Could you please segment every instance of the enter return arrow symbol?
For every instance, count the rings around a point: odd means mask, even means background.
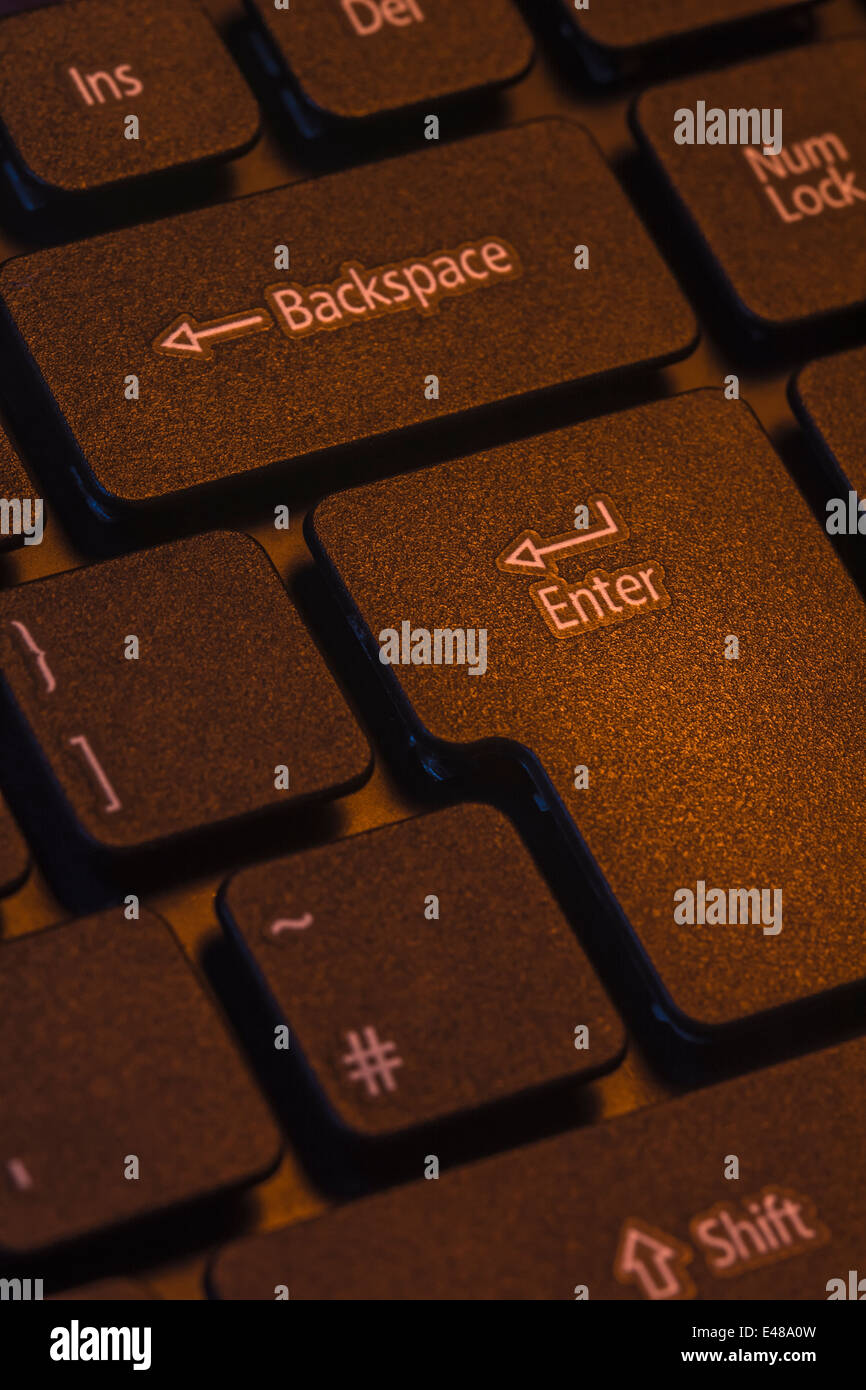
[[[509,544],[497,558],[497,568],[508,573],[521,573],[550,570],[555,573],[557,560],[578,551],[616,543],[627,538],[629,531],[610,498],[604,494],[598,494],[588,499],[590,507],[594,508],[599,520],[595,525],[582,530],[575,530],[545,540],[534,530],[524,531]]]

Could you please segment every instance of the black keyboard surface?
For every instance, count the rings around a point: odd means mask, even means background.
[[[866,7],[858,0],[593,1],[587,10],[561,0],[206,0],[64,0],[49,6],[0,0],[0,1110],[0,1278],[37,1267],[53,1300],[453,1299],[826,1300],[829,1281],[862,1267],[866,1214],[850,1165],[862,1153],[866,978],[862,873],[866,487]],[[749,144],[707,138],[714,108],[732,132],[742,113]]]

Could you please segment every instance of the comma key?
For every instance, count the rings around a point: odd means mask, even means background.
[[[494,809],[473,804],[430,814],[244,871],[230,880],[220,902],[227,931],[278,1008],[331,1111],[348,1130],[377,1138],[521,1095],[535,1088],[572,1085],[612,1068],[625,1050],[622,1026],[564,916],[511,823]],[[274,950],[273,925],[287,926]]]
[[[866,919],[866,884],[856,869],[856,849],[866,834],[866,817],[859,782],[866,723],[866,610],[850,578],[747,406],[713,391],[699,391],[334,496],[320,503],[307,526],[310,542],[404,721],[408,745],[439,775],[477,769],[471,746],[495,741],[532,769],[541,802],[556,807],[579,873],[589,875],[596,900],[605,901],[605,885],[619,905],[599,943],[617,940],[655,992],[654,1010],[693,1035],[717,1035],[785,1011],[863,984],[862,922]],[[468,681],[459,666],[413,660],[410,640],[405,661],[385,668],[379,659],[381,635],[408,619],[450,629],[455,614],[486,629],[486,673]],[[610,499],[623,526],[599,529],[591,546],[555,548],[576,511],[598,496]],[[547,560],[557,571],[539,579],[536,564]]]
[[[202,9],[186,0],[81,0],[10,17],[3,22],[0,111],[19,190],[30,204],[44,201],[46,195],[76,194],[114,188],[131,180],[230,157],[250,147],[259,132],[259,111],[247,87]]]
[[[855,1178],[851,1158],[866,1142],[862,1111],[853,1100],[866,1084],[866,1040],[859,1040],[570,1133],[331,1210],[313,1220],[235,1241],[217,1255],[210,1269],[209,1287],[222,1300],[274,1300],[276,1286],[287,1286],[289,1299],[432,1300],[823,1300],[839,1283],[840,1273],[861,1268],[866,1237],[866,1187]],[[738,1154],[747,1180],[727,1181],[723,1169],[725,1155]]]
[[[2,1143],[9,1159],[0,1154],[0,1252],[29,1253],[259,1179],[275,1164],[281,1144],[269,1113],[196,975],[164,921],[146,911],[132,923],[120,908],[15,939],[0,947],[0,1109],[3,1115]],[[19,1181],[4,1180],[11,1159]],[[58,1040],[62,1041],[64,1065],[58,1065]]]
[[[226,532],[204,535],[19,586],[0,595],[0,666],[14,715],[27,777],[46,762],[52,775],[44,794],[90,854],[103,859],[280,811],[301,801],[331,798],[363,781],[369,769],[369,749],[264,550],[245,534]]]
[[[442,4],[440,0],[304,0],[293,0],[290,8],[276,8],[270,0],[249,0],[249,7],[261,24],[267,39],[308,104],[318,113],[345,120],[355,121],[408,108],[437,110],[442,103],[512,82],[525,73],[533,57],[533,42],[512,0],[460,0],[459,4]],[[423,117],[417,116],[419,135],[423,128]]]
[[[697,331],[690,310],[592,139],[578,126],[558,120],[543,120],[416,153],[11,261],[0,272],[0,295],[33,367],[33,390],[50,393],[66,424],[56,441],[101,518],[135,517],[144,525],[148,505],[190,506],[192,492],[262,471],[386,436],[534,392],[659,364],[688,353]],[[275,271],[273,248],[282,246],[290,228],[289,263]],[[124,398],[122,384],[133,373],[143,387],[133,403]],[[576,268],[575,241],[586,244],[589,268]],[[82,341],[87,343],[87,371],[76,371]]]

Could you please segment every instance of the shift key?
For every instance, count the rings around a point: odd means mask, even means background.
[[[15,259],[0,271],[0,295],[39,392],[47,392],[68,431],[67,461],[100,513],[113,518],[265,469],[541,390],[670,361],[689,352],[696,332],[691,312],[592,140],[580,126],[558,120],[543,120],[93,239]]]

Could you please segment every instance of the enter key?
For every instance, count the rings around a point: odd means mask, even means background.
[[[308,535],[429,768],[459,769],[478,746],[493,741],[530,768],[540,803],[551,808],[610,915],[603,941],[620,934],[655,1005],[692,1036],[752,1024],[822,996],[835,999],[863,981],[866,892],[858,859],[866,824],[861,792],[866,670],[866,611],[855,588],[747,406],[702,390],[342,494],[318,506]]]

